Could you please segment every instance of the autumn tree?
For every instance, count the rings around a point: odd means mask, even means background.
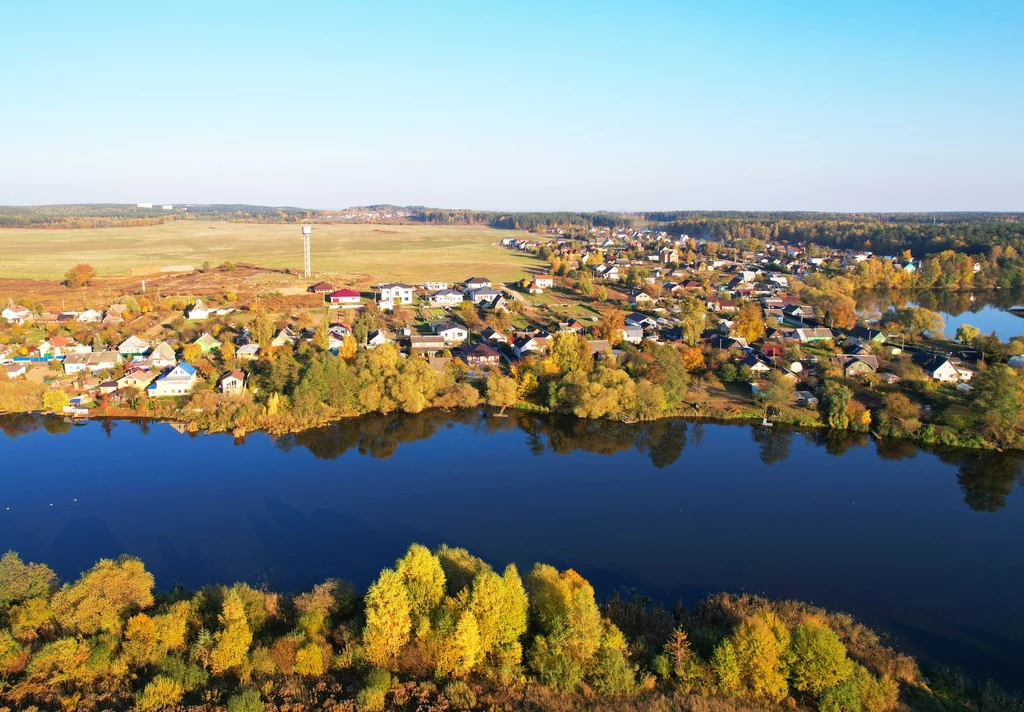
[[[569,331],[556,333],[551,342],[550,357],[556,366],[560,374],[564,375],[572,372],[588,372],[592,363],[586,339],[580,334]]]
[[[366,621],[363,633],[363,646],[367,660],[374,666],[384,669],[393,668],[399,653],[410,640],[412,621],[408,593],[401,575],[392,569],[385,569],[365,595]]]
[[[396,562],[396,570],[406,588],[413,630],[417,638],[422,638],[429,627],[429,615],[441,602],[445,593],[445,577],[438,558],[425,547],[418,544],[412,544],[404,556]]]
[[[501,414],[508,407],[512,406],[519,402],[518,385],[515,379],[494,371],[488,377],[486,383],[486,401],[489,406],[501,408]]]
[[[87,285],[97,274],[95,268],[87,264],[79,264],[65,272],[65,283],[69,288],[76,289]]]
[[[963,344],[971,344],[981,333],[980,329],[968,324],[962,324],[957,328],[955,336],[956,340]]]
[[[215,674],[222,674],[243,664],[249,651],[253,636],[246,617],[243,603],[237,591],[229,590],[224,599],[221,613],[218,619],[220,628],[214,636],[213,647],[210,653],[210,669]]]
[[[1005,364],[993,364],[981,371],[975,379],[971,402],[971,411],[980,427],[982,434],[991,441],[1003,447],[1009,447],[1018,442],[1024,426],[1024,384],[1019,373]]]
[[[127,615],[145,609],[153,604],[152,589],[155,581],[138,558],[124,557],[115,561],[106,559],[100,561],[73,584],[66,584],[53,596],[52,607],[56,618],[65,630],[78,632],[86,636],[99,632],[120,633]]]
[[[774,613],[769,612],[755,615],[743,620],[728,639],[732,649],[738,674],[739,691],[745,696],[758,701],[778,703],[788,695],[786,655],[790,642],[790,632]]]
[[[745,339],[749,343],[753,343],[763,338],[765,333],[765,324],[761,308],[755,303],[746,303],[740,308],[733,321],[732,334],[736,337]]]

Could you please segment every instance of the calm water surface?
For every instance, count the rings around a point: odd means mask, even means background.
[[[1011,307],[1024,305],[1024,292],[1017,290],[994,290],[974,293],[958,292],[916,292],[911,295],[898,292],[869,292],[859,296],[857,309],[866,316],[880,316],[881,312],[892,306],[922,306],[941,314],[945,322],[944,335],[950,339],[954,338],[958,327],[964,324],[969,324],[979,329],[984,334],[996,333],[1002,342],[1006,342],[1012,337],[1024,334],[1024,318],[1010,311]]]
[[[460,545],[499,565],[512,560],[526,570],[537,560],[579,570],[604,594],[633,589],[667,602],[693,602],[709,591],[730,590],[798,598],[851,613],[891,634],[893,643],[906,651],[1019,686],[1024,682],[1024,500],[1020,458],[1014,455],[924,452],[908,445],[757,428],[669,421],[633,426],[530,417],[486,418],[477,413],[365,418],[279,440],[256,433],[240,444],[227,435],[185,436],[166,424],[96,422],[80,427],[32,417],[0,418],[0,531],[0,547],[52,565],[63,578],[72,578],[99,558],[128,553],[142,557],[162,587],[243,580],[296,589],[330,576],[343,577],[365,586],[412,542]]]

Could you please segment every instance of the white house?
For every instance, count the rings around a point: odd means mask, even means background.
[[[151,349],[151,343],[135,335],[132,335],[119,345],[118,350],[122,357],[130,357],[144,355]]]
[[[380,298],[380,303],[401,304],[411,304],[413,300],[413,293],[416,287],[400,283],[390,283],[386,284],[381,284],[379,287],[381,293]]]
[[[299,337],[294,333],[290,327],[286,326],[281,329],[271,342],[271,346],[276,348],[287,345],[294,346],[298,343]]]
[[[115,351],[73,353],[66,356],[63,362],[64,371],[68,374],[74,374],[86,371],[94,373],[115,368],[120,361],[120,353]]]
[[[190,320],[206,320],[210,315],[210,311],[201,299],[197,299],[195,303],[186,310],[186,317]]]
[[[103,315],[98,311],[92,309],[88,309],[78,314],[77,319],[78,323],[97,323],[102,321]]]
[[[160,397],[186,395],[193,389],[197,380],[196,370],[188,364],[181,363],[159,377],[146,388],[146,394],[150,397]]]
[[[463,284],[465,288],[468,290],[483,288],[490,288],[493,286],[491,281],[486,278],[480,278],[475,277],[467,279]]]
[[[463,343],[468,337],[468,331],[465,327],[453,322],[437,322],[431,325],[435,333],[443,338],[446,346]]]
[[[467,289],[465,294],[473,303],[478,304],[485,302],[492,302],[501,295],[501,293],[489,287],[480,287],[472,289]]]
[[[6,308],[2,312],[2,317],[8,322],[12,324],[22,324],[32,320],[32,311],[24,306],[14,304]]]
[[[254,360],[258,357],[259,345],[252,343],[238,347],[235,355],[237,359],[250,361]]]
[[[464,299],[463,294],[454,290],[446,288],[431,294],[428,299],[431,306],[450,306],[462,303]]]
[[[548,289],[552,288],[554,284],[554,278],[550,275],[535,275],[532,282],[534,287],[540,289]]]
[[[222,394],[236,395],[245,391],[245,374],[240,370],[236,370],[223,374],[218,380],[218,388]]]
[[[173,348],[165,341],[153,348],[146,360],[146,361],[151,368],[164,369],[172,367],[177,363],[175,352]]]
[[[425,282],[423,286],[425,291],[434,292],[449,289],[449,283],[443,282],[431,281],[433,282]]]
[[[334,291],[328,295],[327,299],[331,305],[339,305],[345,308],[360,307],[360,294],[358,291],[349,289],[340,289]]]

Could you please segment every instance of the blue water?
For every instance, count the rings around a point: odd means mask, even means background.
[[[1019,685],[1024,667],[1024,546],[1024,494],[1017,492],[1022,463],[1014,456],[919,452],[913,446],[892,444],[882,451],[865,439],[824,439],[821,435],[669,421],[644,427],[531,418],[485,419],[472,413],[368,418],[282,440],[256,433],[240,444],[229,435],[182,435],[166,424],[94,423],[78,428],[27,418],[0,420],[0,523],[0,548],[16,549],[27,559],[49,563],[64,578],[74,577],[97,559],[127,553],[142,557],[162,588],[244,580],[297,589],[333,575],[365,586],[412,543],[462,545],[498,565],[512,560],[527,570],[536,560],[578,569],[604,595],[633,589],[665,602],[693,602],[709,591],[730,590],[797,598],[850,612],[892,634],[894,644],[911,653]]]

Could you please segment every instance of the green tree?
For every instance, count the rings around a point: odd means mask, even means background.
[[[827,381],[822,390],[822,404],[824,408],[826,422],[831,429],[846,429],[850,427],[850,419],[848,413],[848,407],[853,395],[852,391],[844,385],[835,381]]]
[[[269,347],[274,337],[274,325],[269,315],[264,312],[260,311],[256,315],[252,323],[252,329],[251,331],[253,339],[261,348],[265,349]]]
[[[588,272],[584,271],[580,275],[577,281],[576,286],[577,291],[584,296],[591,297],[594,291],[593,282]]]
[[[994,364],[979,372],[974,381],[974,388],[970,407],[983,435],[992,442],[1004,447],[1009,447],[1018,442],[1024,425],[1024,385],[1018,372],[1004,364]]]
[[[707,312],[705,304],[696,298],[688,296],[681,301],[678,317],[680,324],[681,336],[684,343],[692,347],[698,345],[707,323]]]
[[[835,687],[853,675],[854,664],[847,656],[846,648],[835,633],[826,625],[816,622],[798,624],[793,630],[790,646],[790,679],[795,689],[819,697],[825,690]]]
[[[0,558],[0,612],[7,610],[10,606],[32,598],[47,598],[56,582],[56,575],[48,566],[34,563],[24,564],[16,552],[9,551]]]
[[[363,632],[363,644],[366,657],[371,664],[382,669],[390,669],[394,664],[402,648],[410,641],[411,625],[411,614],[408,593],[400,574],[390,569],[385,569],[368,591],[365,598],[366,612],[366,622]]]
[[[981,333],[980,329],[971,325],[964,323],[957,328],[955,336],[956,340],[964,344],[971,344]]]
[[[784,699],[788,693],[786,659],[785,655],[790,643],[790,633],[774,613],[768,612],[752,616],[742,621],[732,635],[731,639],[740,673],[740,683],[742,692],[751,699],[775,703]]]

